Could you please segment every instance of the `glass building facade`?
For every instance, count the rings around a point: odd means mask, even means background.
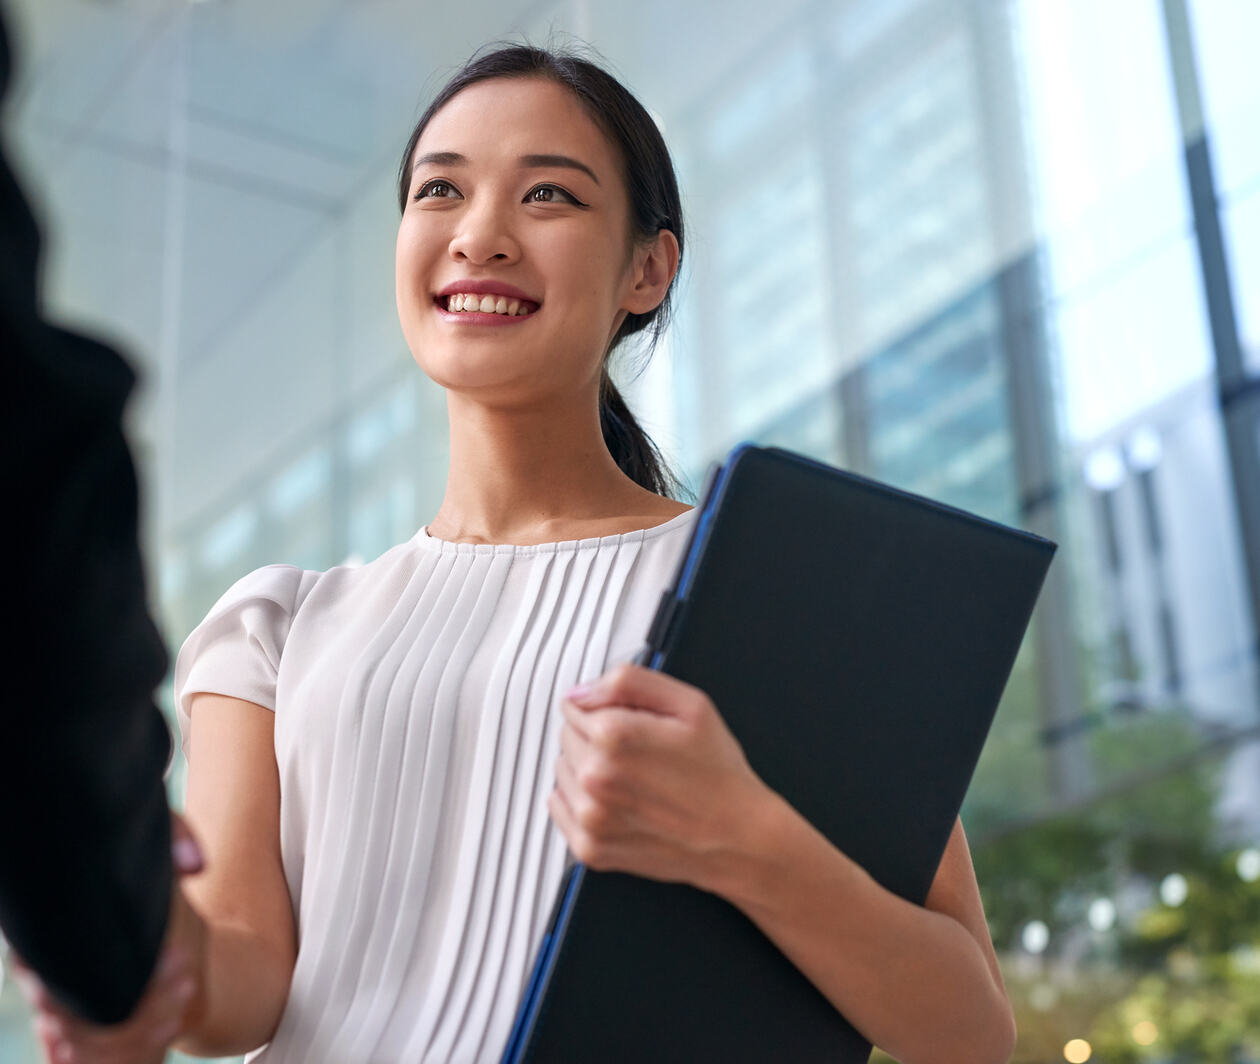
[[[963,811],[982,891],[1021,1033],[1015,1061],[1260,1061],[1260,136],[1260,80],[1253,75],[1260,7],[1247,0],[795,0],[774,4],[490,0],[466,11],[387,0],[203,0],[20,0],[7,6],[22,60],[5,130],[51,235],[45,280],[49,305],[61,318],[121,342],[143,377],[130,425],[145,487],[145,531],[157,605],[173,650],[227,586],[253,567],[278,560],[316,569],[374,556],[411,535],[437,510],[447,469],[444,396],[410,362],[393,305],[394,170],[412,122],[445,75],[486,39],[576,37],[593,43],[657,117],[678,163],[691,238],[675,321],[645,369],[633,351],[617,366],[633,408],[689,482],[739,440],[778,444],[1053,538],[1062,544]],[[21,1000],[7,981],[0,992],[0,1064],[37,1060]]]

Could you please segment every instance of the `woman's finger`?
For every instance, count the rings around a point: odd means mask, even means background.
[[[569,727],[580,735],[586,737],[588,725],[587,719],[588,714],[567,697],[561,699],[560,705],[561,713]]]
[[[578,790],[575,767],[570,759],[562,755],[557,761],[555,770],[556,780],[556,790],[560,792],[567,806],[571,809],[576,801]]]
[[[585,744],[583,752],[595,749],[611,755],[621,755],[656,746],[666,733],[662,730],[677,726],[676,718],[643,709],[611,704],[584,709],[566,700],[562,704],[562,713],[567,724]]]
[[[548,809],[553,820],[568,844],[570,850],[576,854],[579,833],[574,815],[567,798],[558,780],[557,784],[548,798]]]
[[[204,869],[204,857],[199,844],[187,823],[181,815],[171,810],[171,840],[172,858],[176,871],[180,874],[194,874]]]
[[[57,1064],[59,1057],[65,1055],[61,1052],[63,1044],[59,1025],[44,1014],[38,1014],[33,1021],[33,1028],[35,1036],[45,1060]]]
[[[639,666],[624,664],[615,667],[591,683],[572,688],[565,697],[581,709],[588,710],[608,706],[619,706],[651,711],[668,716],[686,715],[705,702],[705,696],[699,689],[664,673]]]
[[[561,730],[559,742],[560,750],[560,758],[568,760],[575,767],[580,764],[589,755],[592,748],[590,740],[576,727],[572,723],[567,723]]]

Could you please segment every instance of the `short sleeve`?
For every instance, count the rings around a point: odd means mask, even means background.
[[[304,571],[291,565],[270,565],[251,572],[239,580],[224,594],[184,642],[175,661],[174,684],[176,713],[185,757],[190,733],[190,704],[194,694],[215,693],[243,699],[275,710],[276,683],[280,660],[301,589]]]

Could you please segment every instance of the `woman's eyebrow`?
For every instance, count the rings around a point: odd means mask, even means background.
[[[454,152],[431,152],[417,158],[413,165],[413,172],[421,166],[428,164],[440,166],[465,165],[469,162],[465,156]]]
[[[528,154],[520,157],[518,161],[522,167],[532,169],[558,167],[578,170],[586,174],[598,185],[599,179],[591,168],[578,160],[568,156],[557,154]],[[423,165],[452,166],[468,165],[469,159],[457,152],[431,152],[417,158],[413,166],[413,171]]]
[[[527,168],[545,168],[558,167],[575,169],[585,173],[598,185],[599,181],[593,170],[582,162],[567,156],[555,154],[533,154],[520,157],[519,161],[521,166]]]

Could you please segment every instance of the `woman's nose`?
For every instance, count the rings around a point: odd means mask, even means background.
[[[449,251],[452,258],[475,264],[516,261],[520,254],[520,249],[502,209],[491,202],[484,201],[478,205],[472,205],[464,212],[459,226],[450,243]]]

